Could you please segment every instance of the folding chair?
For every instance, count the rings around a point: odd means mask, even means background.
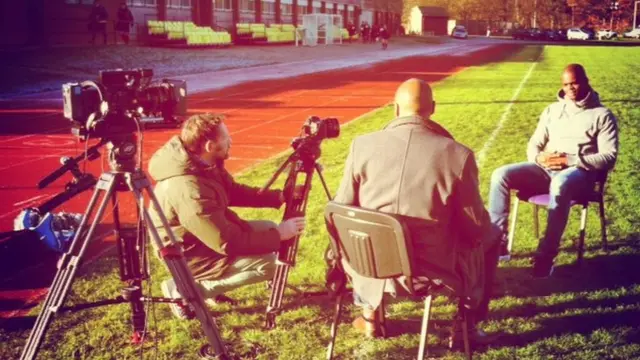
[[[571,201],[571,207],[578,205],[582,206],[579,240],[577,244],[577,263],[581,264],[583,259],[584,251],[584,245],[588,207],[590,203],[597,203],[599,206],[599,211],[601,227],[601,233],[602,247],[606,252],[608,244],[607,241],[605,212],[604,203],[604,191],[607,178],[609,172],[599,172],[592,190]],[[539,226],[538,215],[539,207],[548,207],[550,200],[550,194],[542,194],[532,195],[522,191],[518,191],[514,200],[513,209],[513,217],[510,231],[508,237],[508,251],[511,253],[515,233],[519,203],[524,202],[530,203],[534,205],[533,218],[534,233],[536,238],[539,238]],[[574,240],[574,247],[576,245]]]
[[[383,213],[366,209],[329,202],[325,210],[325,217],[330,235],[332,249],[339,262],[342,257],[361,276],[377,279],[392,279],[402,276],[406,277],[407,290],[413,297],[424,298],[424,310],[421,329],[418,356],[418,360],[423,360],[426,354],[427,332],[431,309],[432,293],[439,290],[449,290],[440,280],[431,280],[428,285],[419,289],[415,288],[412,255],[412,245],[410,234],[402,216]],[[332,359],[334,345],[337,334],[337,327],[340,319],[342,298],[344,294],[344,288],[337,292],[336,311],[331,328],[331,341],[328,347],[327,358]],[[468,319],[463,302],[464,297],[459,295],[463,318],[463,337],[465,352],[469,360],[472,356],[468,336]],[[379,309],[383,336],[385,335],[384,310],[382,304]]]

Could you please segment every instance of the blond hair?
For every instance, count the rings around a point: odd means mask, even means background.
[[[183,124],[180,136],[180,138],[185,148],[189,151],[195,153],[201,153],[203,150],[207,140],[215,140],[218,138],[220,131],[220,127],[226,118],[223,114],[205,113],[189,117]]]

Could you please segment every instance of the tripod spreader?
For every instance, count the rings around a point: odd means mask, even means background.
[[[321,166],[316,162],[320,155],[320,141],[294,141],[294,151],[278,169],[273,176],[262,189],[264,191],[270,187],[286,167],[290,165],[284,188],[295,189],[300,179],[300,175],[304,175],[302,191],[298,192],[292,192],[293,196],[288,200],[284,212],[283,221],[294,217],[303,217],[305,214],[314,172],[318,174],[328,199],[331,200],[331,196],[321,171]],[[289,271],[295,264],[300,236],[296,236],[292,239],[282,243],[278,256],[278,260],[272,284],[270,297],[266,312],[265,328],[270,329],[275,328],[275,318],[282,310],[282,301],[287,282]]]

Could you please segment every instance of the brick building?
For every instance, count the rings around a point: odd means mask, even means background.
[[[217,29],[224,28],[232,34],[236,23],[285,23],[297,25],[302,23],[302,15],[309,13],[326,13],[342,15],[344,24],[367,21],[371,24],[386,24],[391,29],[396,29],[400,21],[400,15],[384,9],[376,9],[369,0],[333,0],[329,1],[307,0],[126,0],[135,18],[135,26],[132,34],[135,40],[137,32],[144,31],[144,25],[149,20],[165,20],[192,21],[201,26],[212,26]],[[0,42],[1,46],[30,44],[34,45],[79,44],[88,42],[88,17],[94,0],[0,0],[0,12],[2,16]],[[117,9],[122,0],[100,0],[109,13],[108,33],[110,43],[115,39],[114,25]]]

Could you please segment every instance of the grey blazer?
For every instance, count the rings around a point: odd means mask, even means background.
[[[492,238],[490,220],[481,198],[478,187],[478,171],[473,152],[453,139],[445,129],[433,121],[416,116],[396,118],[382,130],[357,137],[353,142],[345,164],[344,174],[334,201],[374,210],[436,221],[438,226],[421,226],[420,221],[409,224],[414,250],[414,272],[419,276],[443,280],[448,286],[466,294],[477,304],[482,296],[484,258],[483,245]],[[352,277],[356,292],[369,304],[376,306],[381,298],[385,281]],[[354,275],[347,267],[347,272]]]

